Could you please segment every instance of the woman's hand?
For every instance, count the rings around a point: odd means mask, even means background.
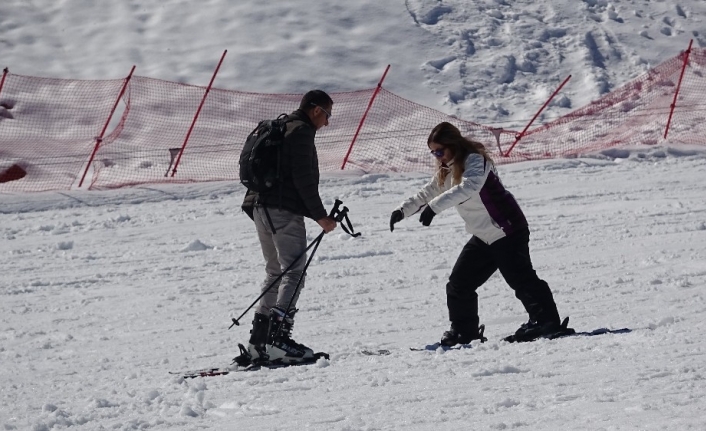
[[[419,220],[423,225],[424,226],[428,226],[430,225],[433,218],[436,214],[428,205],[426,207],[421,214]]]
[[[398,223],[400,221],[404,218],[404,215],[401,210],[396,210],[391,214],[390,221],[390,231],[392,232],[394,229],[394,224]]]

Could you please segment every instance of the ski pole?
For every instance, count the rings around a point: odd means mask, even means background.
[[[295,263],[299,261],[306,253],[311,247],[320,242],[324,234],[322,233],[308,245],[301,255],[300,255],[268,286],[238,318],[233,318],[231,319],[233,323],[229,326],[228,330],[234,326],[238,326],[240,325],[239,321],[253,306],[257,304],[264,295],[278,282],[279,282],[284,275],[291,270]]]
[[[317,250],[323,236],[324,232],[322,232],[317,239],[318,240],[309,257],[296,286],[293,294],[284,312],[281,323],[277,327],[274,333],[274,338],[277,338],[281,332],[282,324],[289,314],[293,303],[298,293],[305,274]],[[332,211],[331,215],[337,223],[341,223],[341,227],[350,235],[356,237],[361,233],[355,234],[352,233],[352,225],[351,227],[351,231],[346,230],[342,220],[347,220],[350,226],[350,222],[347,217],[348,208],[346,207],[336,213],[334,213],[341,201],[337,200],[336,205]]]
[[[232,318],[232,323],[228,329],[230,329],[234,326],[239,326],[241,322],[239,322],[250,309],[257,304],[260,300],[286,273],[290,271],[293,266],[303,257],[312,246],[316,245],[316,249],[317,247],[326,232],[322,231],[317,238],[313,240],[299,256],[268,286],[238,318]],[[343,203],[337,198],[331,211],[329,216],[337,219],[336,215],[340,213],[339,206]],[[347,208],[344,208],[347,213]],[[302,272],[302,278],[304,273]],[[297,286],[298,289],[299,284]]]
[[[298,294],[300,287],[305,275],[307,270],[320,243],[323,236],[323,232],[319,235],[318,240],[307,261],[301,275],[295,288],[294,294],[292,296],[286,308],[282,317],[282,320],[277,327],[275,331],[273,331],[274,335],[274,339],[278,337],[282,328],[283,324],[285,320],[288,316],[293,303]]]

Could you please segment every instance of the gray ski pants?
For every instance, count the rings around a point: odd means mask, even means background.
[[[304,217],[285,210],[274,208],[254,207],[254,220],[266,265],[265,267],[266,275],[261,288],[261,292],[268,288],[274,281],[295,259],[299,258],[291,268],[261,299],[256,312],[269,316],[271,308],[276,306],[284,311],[291,302],[290,310],[295,308],[299,294],[304,287],[304,276],[303,272],[307,257],[303,255],[307,247],[306,238],[306,231]],[[268,213],[275,230],[274,234],[266,213]]]

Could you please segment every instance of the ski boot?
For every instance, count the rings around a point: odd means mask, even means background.
[[[533,341],[539,338],[546,338],[551,339],[573,334],[575,333],[574,329],[568,327],[569,318],[567,317],[560,324],[558,321],[538,322],[531,320],[521,325],[519,329],[512,335],[505,338],[506,341],[513,342],[526,342]]]
[[[480,340],[482,343],[488,340],[483,334],[484,334],[485,325],[481,325],[476,329],[470,327],[466,327],[452,322],[450,329],[443,334],[440,342],[441,346],[450,347],[459,344],[468,344],[473,340]]]
[[[253,324],[250,334],[251,334],[247,348],[241,344],[237,344],[240,350],[240,355],[234,358],[233,363],[245,368],[251,364],[269,360],[266,351],[266,344],[270,336],[270,319],[266,316],[259,313],[255,313]]]
[[[271,331],[267,346],[267,354],[271,363],[278,364],[287,364],[310,363],[315,362],[321,357],[329,358],[326,353],[314,353],[312,349],[300,343],[298,343],[291,338],[291,334],[293,325],[293,317],[297,310],[291,310],[288,314],[281,309],[276,307],[271,309],[270,318]]]

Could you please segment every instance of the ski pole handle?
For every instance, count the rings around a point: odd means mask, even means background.
[[[340,223],[341,222],[345,219],[346,216],[348,211],[349,211],[347,207],[343,207],[343,209],[339,211],[337,215],[334,216],[335,221]]]
[[[329,214],[330,217],[335,218],[336,218],[337,213],[338,215],[340,205],[344,202],[340,201],[342,200],[336,199],[334,205]]]

